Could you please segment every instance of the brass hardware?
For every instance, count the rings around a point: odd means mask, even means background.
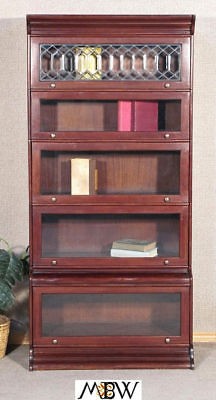
[[[53,339],[52,342],[54,344],[58,344],[58,340],[57,339]]]
[[[170,135],[171,134],[168,133],[164,134],[164,138],[167,139],[171,138],[170,137]]]
[[[169,260],[165,259],[167,260],[164,260],[164,265],[168,265],[169,264]]]
[[[169,202],[170,201],[170,197],[166,196],[164,198],[164,202]]]
[[[168,337],[165,338],[165,343],[167,344],[171,342],[171,339]]]
[[[51,83],[50,86],[51,88],[55,88],[56,86],[56,84],[55,83]]]
[[[57,201],[56,197],[53,197],[51,198],[52,202],[56,202]]]
[[[56,260],[52,260],[51,263],[52,265],[56,265],[57,263],[57,261]]]
[[[165,88],[170,88],[171,84],[170,86],[170,83],[166,82],[164,85]]]
[[[55,133],[51,133],[50,136],[53,140],[56,136],[56,134]]]

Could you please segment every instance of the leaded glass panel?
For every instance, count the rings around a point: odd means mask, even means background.
[[[95,45],[53,44],[40,44],[40,81],[62,81],[85,80],[147,80],[161,81],[166,80],[177,81],[181,80],[180,72],[181,44],[172,44],[126,45]]]

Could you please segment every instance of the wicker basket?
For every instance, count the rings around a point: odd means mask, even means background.
[[[0,359],[4,357],[6,352],[7,345],[9,332],[10,325],[10,321],[6,316],[2,315],[0,315]]]

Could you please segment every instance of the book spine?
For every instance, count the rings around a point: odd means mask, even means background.
[[[134,104],[134,131],[149,132],[154,132],[158,131],[158,102],[154,101],[135,101]]]
[[[59,169],[60,171],[60,186],[58,189],[58,193],[63,194],[68,194],[70,190],[71,183],[70,166],[70,160],[62,160],[61,163],[61,165]]]
[[[98,172],[96,168],[96,160],[94,159],[89,159],[89,194],[92,195],[96,194],[98,187]]]
[[[118,131],[131,131],[132,129],[132,101],[119,101],[118,104]]]

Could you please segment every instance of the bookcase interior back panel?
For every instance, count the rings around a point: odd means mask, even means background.
[[[42,100],[40,104],[40,116],[41,120],[40,127],[41,132],[52,131],[127,131],[163,131],[167,130],[172,131],[181,131],[181,100],[136,101],[111,101],[75,100]]]
[[[76,159],[84,160],[88,159],[96,161],[97,181],[97,194],[179,194],[180,192],[180,151],[177,150],[173,151],[146,151],[115,152],[111,151],[107,152],[92,152],[41,151],[41,174],[40,192],[42,195],[49,194],[71,194],[71,167],[71,160]]]
[[[180,315],[181,311],[180,306],[181,302],[180,293],[127,293],[115,294],[105,293],[101,294],[91,293],[85,294],[81,293],[71,294],[42,294],[42,336],[113,336],[119,335],[122,336],[134,335],[143,336],[160,336],[165,335],[180,336],[180,323],[181,319]]]
[[[174,214],[168,215],[156,215],[150,214],[140,215],[102,215],[98,214],[74,215],[69,214],[63,215],[54,215],[42,214],[42,257],[109,257],[113,241],[125,238],[130,238],[139,240],[156,241],[158,248],[159,255],[164,256],[179,256],[180,227],[179,222],[179,215]]]

